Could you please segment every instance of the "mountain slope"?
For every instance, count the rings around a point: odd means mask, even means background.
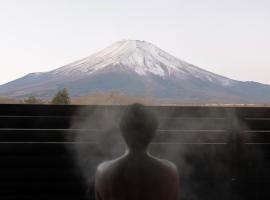
[[[164,99],[177,100],[187,102],[219,102],[242,103],[262,103],[269,102],[270,96],[270,86],[252,82],[243,82],[234,80],[212,73],[181,60],[169,54],[150,43],[144,41],[132,40],[124,40],[115,43],[103,50],[93,55],[48,72],[40,73],[31,73],[21,78],[0,86],[0,94],[12,97],[25,97],[31,95],[45,98],[49,98],[59,89],[65,87],[68,89],[72,97],[84,96],[99,92],[119,91],[129,95],[138,95],[149,96]]]

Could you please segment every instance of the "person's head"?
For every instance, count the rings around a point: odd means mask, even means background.
[[[155,115],[151,112],[144,106],[136,103],[131,105],[127,107],[124,113],[120,122],[120,127],[123,137],[127,144],[130,149],[135,150],[144,150],[147,148],[155,134],[156,129],[158,124]]]

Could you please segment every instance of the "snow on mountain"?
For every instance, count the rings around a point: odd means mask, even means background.
[[[72,97],[84,96],[99,92],[119,91],[128,95],[151,96],[157,98],[199,103],[204,102],[223,102],[242,103],[250,102],[254,103],[261,102],[269,102],[270,96],[270,86],[253,82],[243,82],[234,80],[218,75],[195,66],[177,58],[169,54],[152,44],[148,42],[136,40],[122,40],[90,56],[48,72],[32,73],[13,81],[0,86],[0,95],[23,98],[32,95],[44,98],[51,98],[57,90],[66,87]]]
[[[88,57],[72,63],[58,69],[52,71],[51,73],[55,74],[68,75],[72,75],[84,73],[89,75],[104,69],[114,66],[123,66],[128,68],[134,71],[141,76],[145,76],[150,73],[162,77],[169,77],[176,76],[183,79],[191,77],[194,77],[202,79],[206,79],[210,81],[217,81],[224,85],[229,85],[233,83],[233,80],[217,75],[194,66],[171,55],[160,49],[154,45],[150,43],[144,41],[134,40],[123,40],[113,44],[107,48],[95,54]]]

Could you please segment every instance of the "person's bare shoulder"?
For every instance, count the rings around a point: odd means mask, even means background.
[[[164,159],[156,159],[161,163],[162,163],[173,176],[178,176],[178,170],[176,165],[172,162],[168,160]]]
[[[114,162],[112,161],[104,161],[106,162],[101,162],[103,163],[99,164],[96,170],[96,174],[97,178],[99,178],[105,176],[106,172],[107,174],[108,172],[111,168],[111,164],[112,166]]]
[[[168,175],[166,178],[166,181],[170,184],[168,184],[170,188],[169,187],[170,192],[170,196],[167,196],[167,199],[174,200],[179,199],[179,175],[177,167],[173,162],[166,160],[162,159],[161,161],[166,165],[168,170],[167,169]]]
[[[162,159],[162,162],[168,166],[170,168],[175,171],[177,171],[177,169],[176,165],[172,162],[168,160]]]
[[[162,165],[167,167],[168,168],[172,169],[177,170],[177,169],[176,165],[172,162],[168,160],[159,158],[152,156],[151,155],[152,160],[154,160]]]
[[[121,156],[120,158],[116,158],[118,159],[103,162],[100,164],[98,166],[96,170],[96,175],[99,176],[109,173],[112,169],[113,170],[115,165],[117,165],[117,163],[121,160]]]
[[[107,161],[100,163],[97,168],[97,173],[104,173],[109,166],[111,165],[111,161]]]
[[[95,183],[96,191],[101,191],[105,189],[104,184],[109,180],[107,180],[109,176],[108,175],[110,167],[112,163],[111,161],[105,161],[98,165],[98,167],[96,169],[95,179]]]

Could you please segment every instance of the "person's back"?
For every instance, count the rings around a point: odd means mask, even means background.
[[[157,126],[156,121],[150,113],[146,112],[143,106],[134,103],[127,111],[122,120],[121,127],[122,132],[128,146],[128,150],[125,155],[117,159],[100,164],[97,169],[95,186],[96,190],[96,196],[97,200],[174,200],[178,199],[178,179],[177,170],[174,164],[166,160],[158,159],[152,156],[147,152],[147,148],[153,136]]]

